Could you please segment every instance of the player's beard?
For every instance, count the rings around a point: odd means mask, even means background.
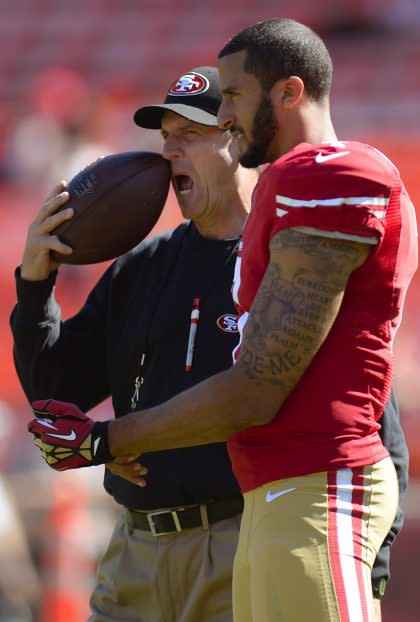
[[[240,163],[246,168],[254,168],[266,162],[266,154],[270,145],[276,134],[278,128],[271,102],[266,94],[262,99],[254,117],[252,129],[252,142],[250,142],[246,151],[241,154],[240,159]]]

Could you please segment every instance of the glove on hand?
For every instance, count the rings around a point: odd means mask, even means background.
[[[40,449],[41,455],[50,467],[56,470],[64,470],[102,464],[113,460],[108,444],[108,427],[109,421],[101,422],[95,422],[85,415],[76,405],[52,400],[39,400],[30,404],[36,417],[28,425],[28,429],[33,435],[34,444]]]

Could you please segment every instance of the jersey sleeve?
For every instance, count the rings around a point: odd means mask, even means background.
[[[358,160],[349,151],[345,156],[317,161],[317,152],[312,150],[309,154],[299,157],[296,163],[292,160],[286,163],[276,162],[264,172],[264,183],[260,185],[260,199],[264,213],[272,212],[272,221],[270,231],[270,239],[283,228],[297,228],[311,234],[361,241],[370,244],[378,244],[384,233],[384,221],[391,194],[392,186],[383,171],[375,162],[371,163],[366,155]]]

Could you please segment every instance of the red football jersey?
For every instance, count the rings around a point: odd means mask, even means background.
[[[241,335],[250,309],[269,262],[269,244],[272,237],[282,229],[293,227],[309,234],[361,241],[372,245],[372,251],[361,267],[351,274],[337,318],[326,339],[295,388],[285,401],[272,421],[265,425],[247,428],[230,437],[228,447],[235,474],[244,492],[274,480],[328,470],[372,464],[388,455],[378,434],[378,422],[390,393],[393,361],[392,342],[400,322],[406,290],[417,266],[417,233],[414,209],[396,168],[385,156],[372,147],[356,142],[338,142],[319,145],[300,144],[268,167],[261,176],[254,192],[252,209],[244,230],[242,246],[236,267],[233,293],[239,312],[239,326]]]

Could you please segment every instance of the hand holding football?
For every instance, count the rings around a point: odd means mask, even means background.
[[[162,211],[168,194],[171,174],[169,163],[158,153],[133,151],[114,154],[103,157],[86,167],[71,180],[67,189],[71,197],[60,209],[73,208],[74,214],[72,218],[60,224],[52,233],[59,236],[60,240],[71,247],[73,251],[69,256],[51,251],[52,258],[56,261],[68,264],[90,264],[112,259],[127,252],[145,238],[156,223]]]

